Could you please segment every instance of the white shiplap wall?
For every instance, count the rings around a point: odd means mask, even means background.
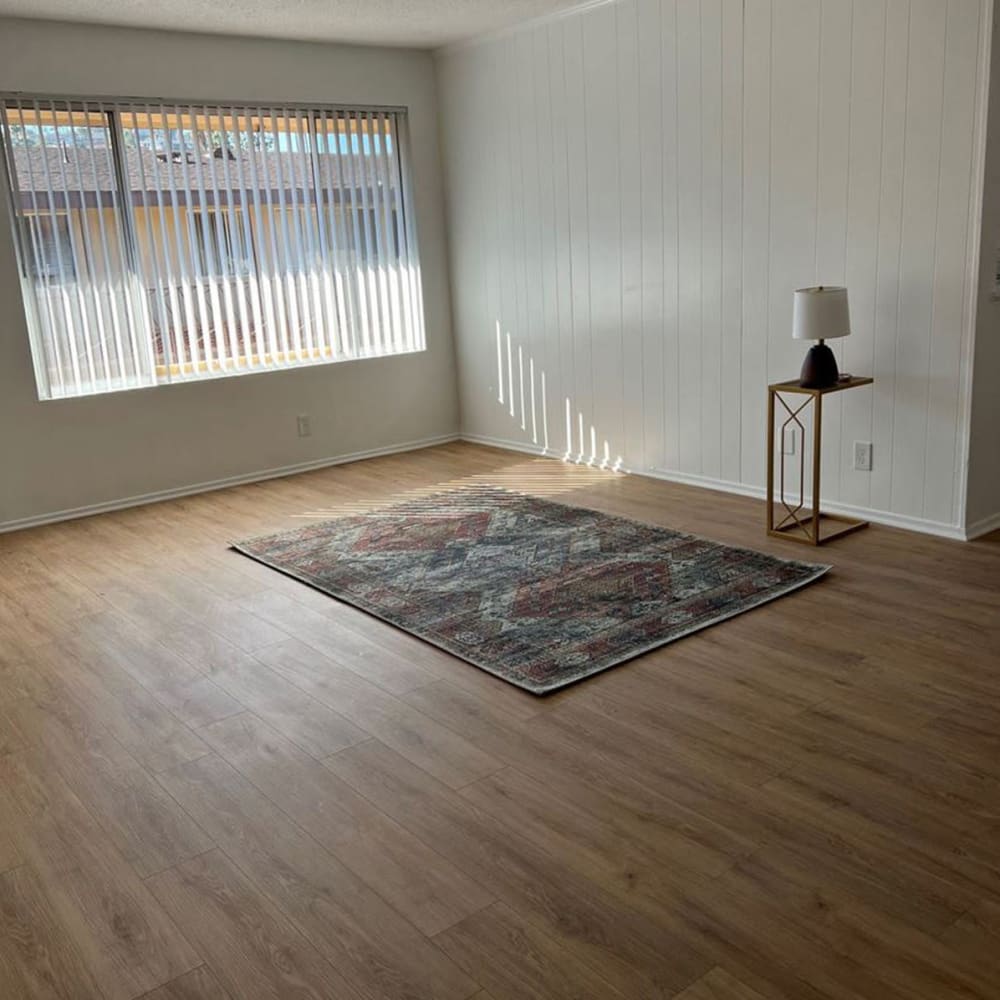
[[[451,231],[452,279],[465,434],[584,459],[754,491],[764,482],[765,385],[797,374],[805,348],[790,339],[792,290],[819,282],[850,287],[854,335],[836,344],[843,370],[876,376],[876,386],[829,398],[824,419],[824,499],[945,531],[962,522],[966,408],[963,377],[970,360],[970,274],[975,232],[985,0],[626,0],[602,5],[439,54],[439,76]],[[874,471],[853,471],[852,441],[874,442]]]

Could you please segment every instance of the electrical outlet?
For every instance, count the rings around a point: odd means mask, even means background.
[[[783,433],[782,448],[782,454],[791,456],[796,454],[797,440],[797,431],[795,427],[789,427],[784,429]]]
[[[309,437],[311,434],[310,419],[307,414],[301,414],[297,416],[297,431],[299,437]]]
[[[858,471],[872,471],[873,447],[872,442],[854,441],[854,469]]]

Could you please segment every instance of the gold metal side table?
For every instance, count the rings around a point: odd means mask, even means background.
[[[828,388],[804,388],[795,380],[775,383],[768,386],[767,485],[767,534],[817,546],[868,526],[868,521],[820,512],[820,481],[823,396],[872,383],[874,378],[852,376]],[[787,415],[781,424],[782,442],[788,426],[795,425],[803,432],[800,450],[799,495],[797,505],[791,507],[785,496],[785,463],[782,459],[779,486],[779,502],[785,513],[776,522],[775,499],[775,425],[776,403],[780,404]],[[810,509],[805,510],[805,429],[798,416],[812,403],[813,408],[812,488]],[[784,395],[805,396],[790,407]]]

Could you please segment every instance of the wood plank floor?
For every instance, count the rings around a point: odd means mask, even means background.
[[[753,501],[458,443],[0,537],[0,997],[77,1000],[299,998],[422,1000],[638,1000],[996,1000],[1000,995],[1000,536],[963,545],[874,526],[819,552],[835,568],[821,583],[541,700],[228,550],[227,542],[457,484],[494,483],[801,559],[815,553],[763,535],[761,504]]]

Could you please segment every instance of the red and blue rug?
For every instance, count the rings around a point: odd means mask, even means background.
[[[830,567],[788,560],[597,512],[491,487],[454,490],[233,545],[238,551],[411,633],[507,681],[536,694],[545,694],[789,593],[818,579]]]

